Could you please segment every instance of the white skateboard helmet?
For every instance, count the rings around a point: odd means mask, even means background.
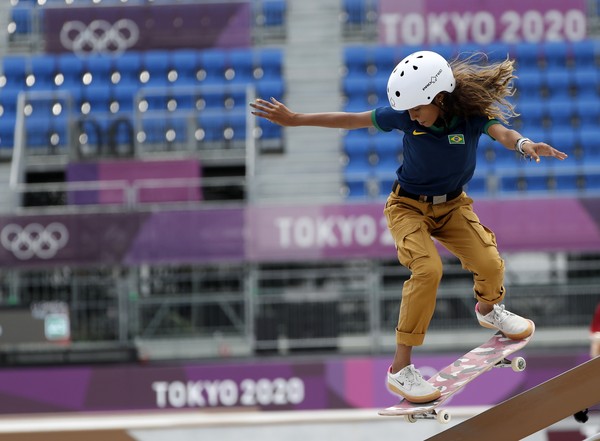
[[[422,105],[430,104],[436,95],[442,91],[451,92],[455,89],[455,79],[449,64],[441,55],[431,51],[418,51],[407,56],[398,64],[389,77],[387,88],[388,99],[392,108],[396,110],[406,110]]]

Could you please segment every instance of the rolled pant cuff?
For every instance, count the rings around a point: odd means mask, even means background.
[[[400,344],[408,346],[419,346],[423,344],[425,336],[425,334],[404,333],[400,331],[396,328],[396,344]]]

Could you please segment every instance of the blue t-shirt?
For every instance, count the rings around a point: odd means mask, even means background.
[[[387,132],[397,129],[404,132],[403,143],[403,162],[397,170],[396,175],[401,187],[411,193],[422,195],[442,195],[463,187],[472,177],[476,167],[476,150],[480,136],[487,133],[488,128],[500,121],[483,116],[464,119],[454,118],[448,127],[441,128],[437,126],[425,127],[411,120],[408,111],[397,111],[389,107],[381,107],[374,110],[371,115],[373,123],[379,130]]]

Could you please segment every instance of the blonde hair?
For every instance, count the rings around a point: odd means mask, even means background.
[[[513,81],[516,77],[514,73],[514,61],[509,59],[499,62],[487,64],[487,56],[483,53],[476,53],[464,58],[458,58],[449,62],[456,81],[455,90],[444,98],[442,109],[449,114],[463,117],[480,116],[486,116],[497,119],[508,125],[509,119],[519,115],[507,98],[513,96],[515,92]]]

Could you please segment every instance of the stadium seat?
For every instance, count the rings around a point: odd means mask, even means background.
[[[573,59],[571,49],[571,43],[563,41],[545,41],[540,44],[541,57],[542,57],[547,68],[553,67],[566,68],[573,66]]]
[[[12,149],[14,145],[15,116],[3,114],[0,120],[0,149]]]
[[[374,171],[377,176],[393,175],[396,170],[399,166],[401,162],[402,144],[402,136],[397,136],[393,133],[387,134],[381,134],[374,137],[373,145],[374,151],[377,156],[378,160],[374,167]]]
[[[86,78],[86,74],[90,75],[89,81],[83,81],[88,84],[85,86],[102,86],[108,89],[112,88],[111,78],[111,74],[113,70],[113,58],[105,55],[91,55],[86,57],[84,63],[84,72],[83,77]]]
[[[26,89],[26,78],[29,71],[29,60],[27,57],[19,55],[5,55],[2,60],[2,71],[4,80],[2,88],[15,89]]]
[[[596,39],[586,39],[573,44],[572,49],[574,65],[578,70],[584,68],[596,68],[598,60],[598,51]]]
[[[573,99],[563,96],[556,96],[544,101],[543,103],[537,103],[542,105],[546,110],[545,114],[549,117],[549,122],[552,127],[566,127],[568,128],[572,126],[576,120],[577,114]]]
[[[170,83],[168,78],[171,67],[170,52],[163,50],[154,50],[143,53],[142,60],[143,72],[141,76],[141,82],[144,86],[151,87],[165,86]]]
[[[264,80],[281,80],[283,73],[283,52],[277,48],[261,48],[258,53],[258,62],[262,75],[260,75],[255,79]]]
[[[515,45],[513,53],[517,63],[517,67],[520,71],[524,69],[538,69],[543,67],[543,63],[542,52],[539,43],[531,43],[523,42]]]
[[[258,97],[262,97],[264,99],[269,99],[271,96],[279,100],[284,98],[284,82],[280,77],[279,79],[263,80],[256,82],[256,93]]]
[[[464,189],[470,196],[480,196],[485,194],[487,190],[486,183],[487,179],[486,175],[475,175],[467,184]]]
[[[511,46],[509,43],[501,42],[494,42],[488,44],[484,46],[483,50],[487,55],[490,62],[503,61],[507,59],[507,57],[511,57]]]
[[[372,55],[371,59],[378,75],[389,75],[401,59],[402,58],[398,58],[399,50],[397,50],[396,46],[375,46],[372,51]]]
[[[589,97],[590,95],[598,97],[600,76],[599,77],[597,68],[591,65],[587,66],[579,66],[573,71],[573,82],[579,97]]]
[[[37,55],[31,57],[30,63],[30,69],[29,71],[34,83],[31,83],[31,79],[26,80],[30,83],[29,88],[33,90],[47,90],[54,89],[55,86],[54,79],[56,72],[56,57],[53,55]]]
[[[226,79],[238,83],[249,83],[254,80],[255,60],[255,52],[250,49],[245,48],[241,49],[233,49],[228,55],[228,68],[226,72]]]
[[[20,90],[12,88],[5,87],[0,89],[0,106],[2,110],[1,118],[0,119],[13,117],[16,115],[18,94],[20,93]]]
[[[544,84],[549,95],[551,98],[558,97],[569,98],[575,94],[575,83],[571,71],[563,66],[549,65],[543,77]]]
[[[596,127],[600,124],[600,101],[597,97],[591,96],[586,97],[582,96],[574,101],[575,109],[580,126],[585,127],[587,126]]]
[[[206,73],[206,77],[202,82],[206,84],[223,84],[225,81],[225,73],[227,61],[226,60],[226,52],[221,49],[209,49],[202,51],[199,55],[201,67]]]
[[[22,6],[20,5],[10,8],[11,20],[12,25],[13,23],[14,28],[9,27],[10,34],[18,36],[30,34],[33,30],[32,26],[33,20],[33,7],[26,5]]]
[[[71,53],[65,53],[57,56],[57,74],[55,78],[55,85],[63,89],[69,89],[69,90],[81,88],[83,85],[82,79],[84,72],[84,63],[82,59]]]
[[[515,85],[517,93],[516,97],[519,101],[526,100],[533,100],[541,98],[543,95],[543,76],[539,69],[524,68],[517,70],[516,74],[517,78],[515,81]]]
[[[344,172],[347,178],[358,179],[367,179],[373,170],[370,158],[373,152],[371,146],[371,140],[369,136],[352,136],[344,138],[343,144],[343,150],[348,159]],[[395,169],[390,171],[391,174]]]
[[[262,14],[264,17],[264,26],[271,27],[279,27],[284,25],[287,7],[285,0],[265,0],[261,2],[262,4]]]
[[[177,75],[174,84],[177,85],[194,85],[198,83],[197,73],[200,69],[200,63],[197,51],[189,49],[181,49],[173,52],[171,56],[173,68]]]
[[[346,67],[348,76],[365,76],[368,72],[368,66],[372,65],[371,57],[368,49],[366,45],[354,45],[352,46],[348,46],[344,48],[344,63]]]
[[[140,74],[142,70],[142,58],[139,52],[128,51],[115,58],[113,65],[114,70],[113,83],[120,86],[125,84],[136,85],[140,86]]]
[[[90,86],[82,90],[81,99],[83,103],[89,105],[89,113],[95,113],[106,114],[110,112],[110,104],[112,99],[111,95],[107,90],[106,85],[100,85],[98,86]]]

